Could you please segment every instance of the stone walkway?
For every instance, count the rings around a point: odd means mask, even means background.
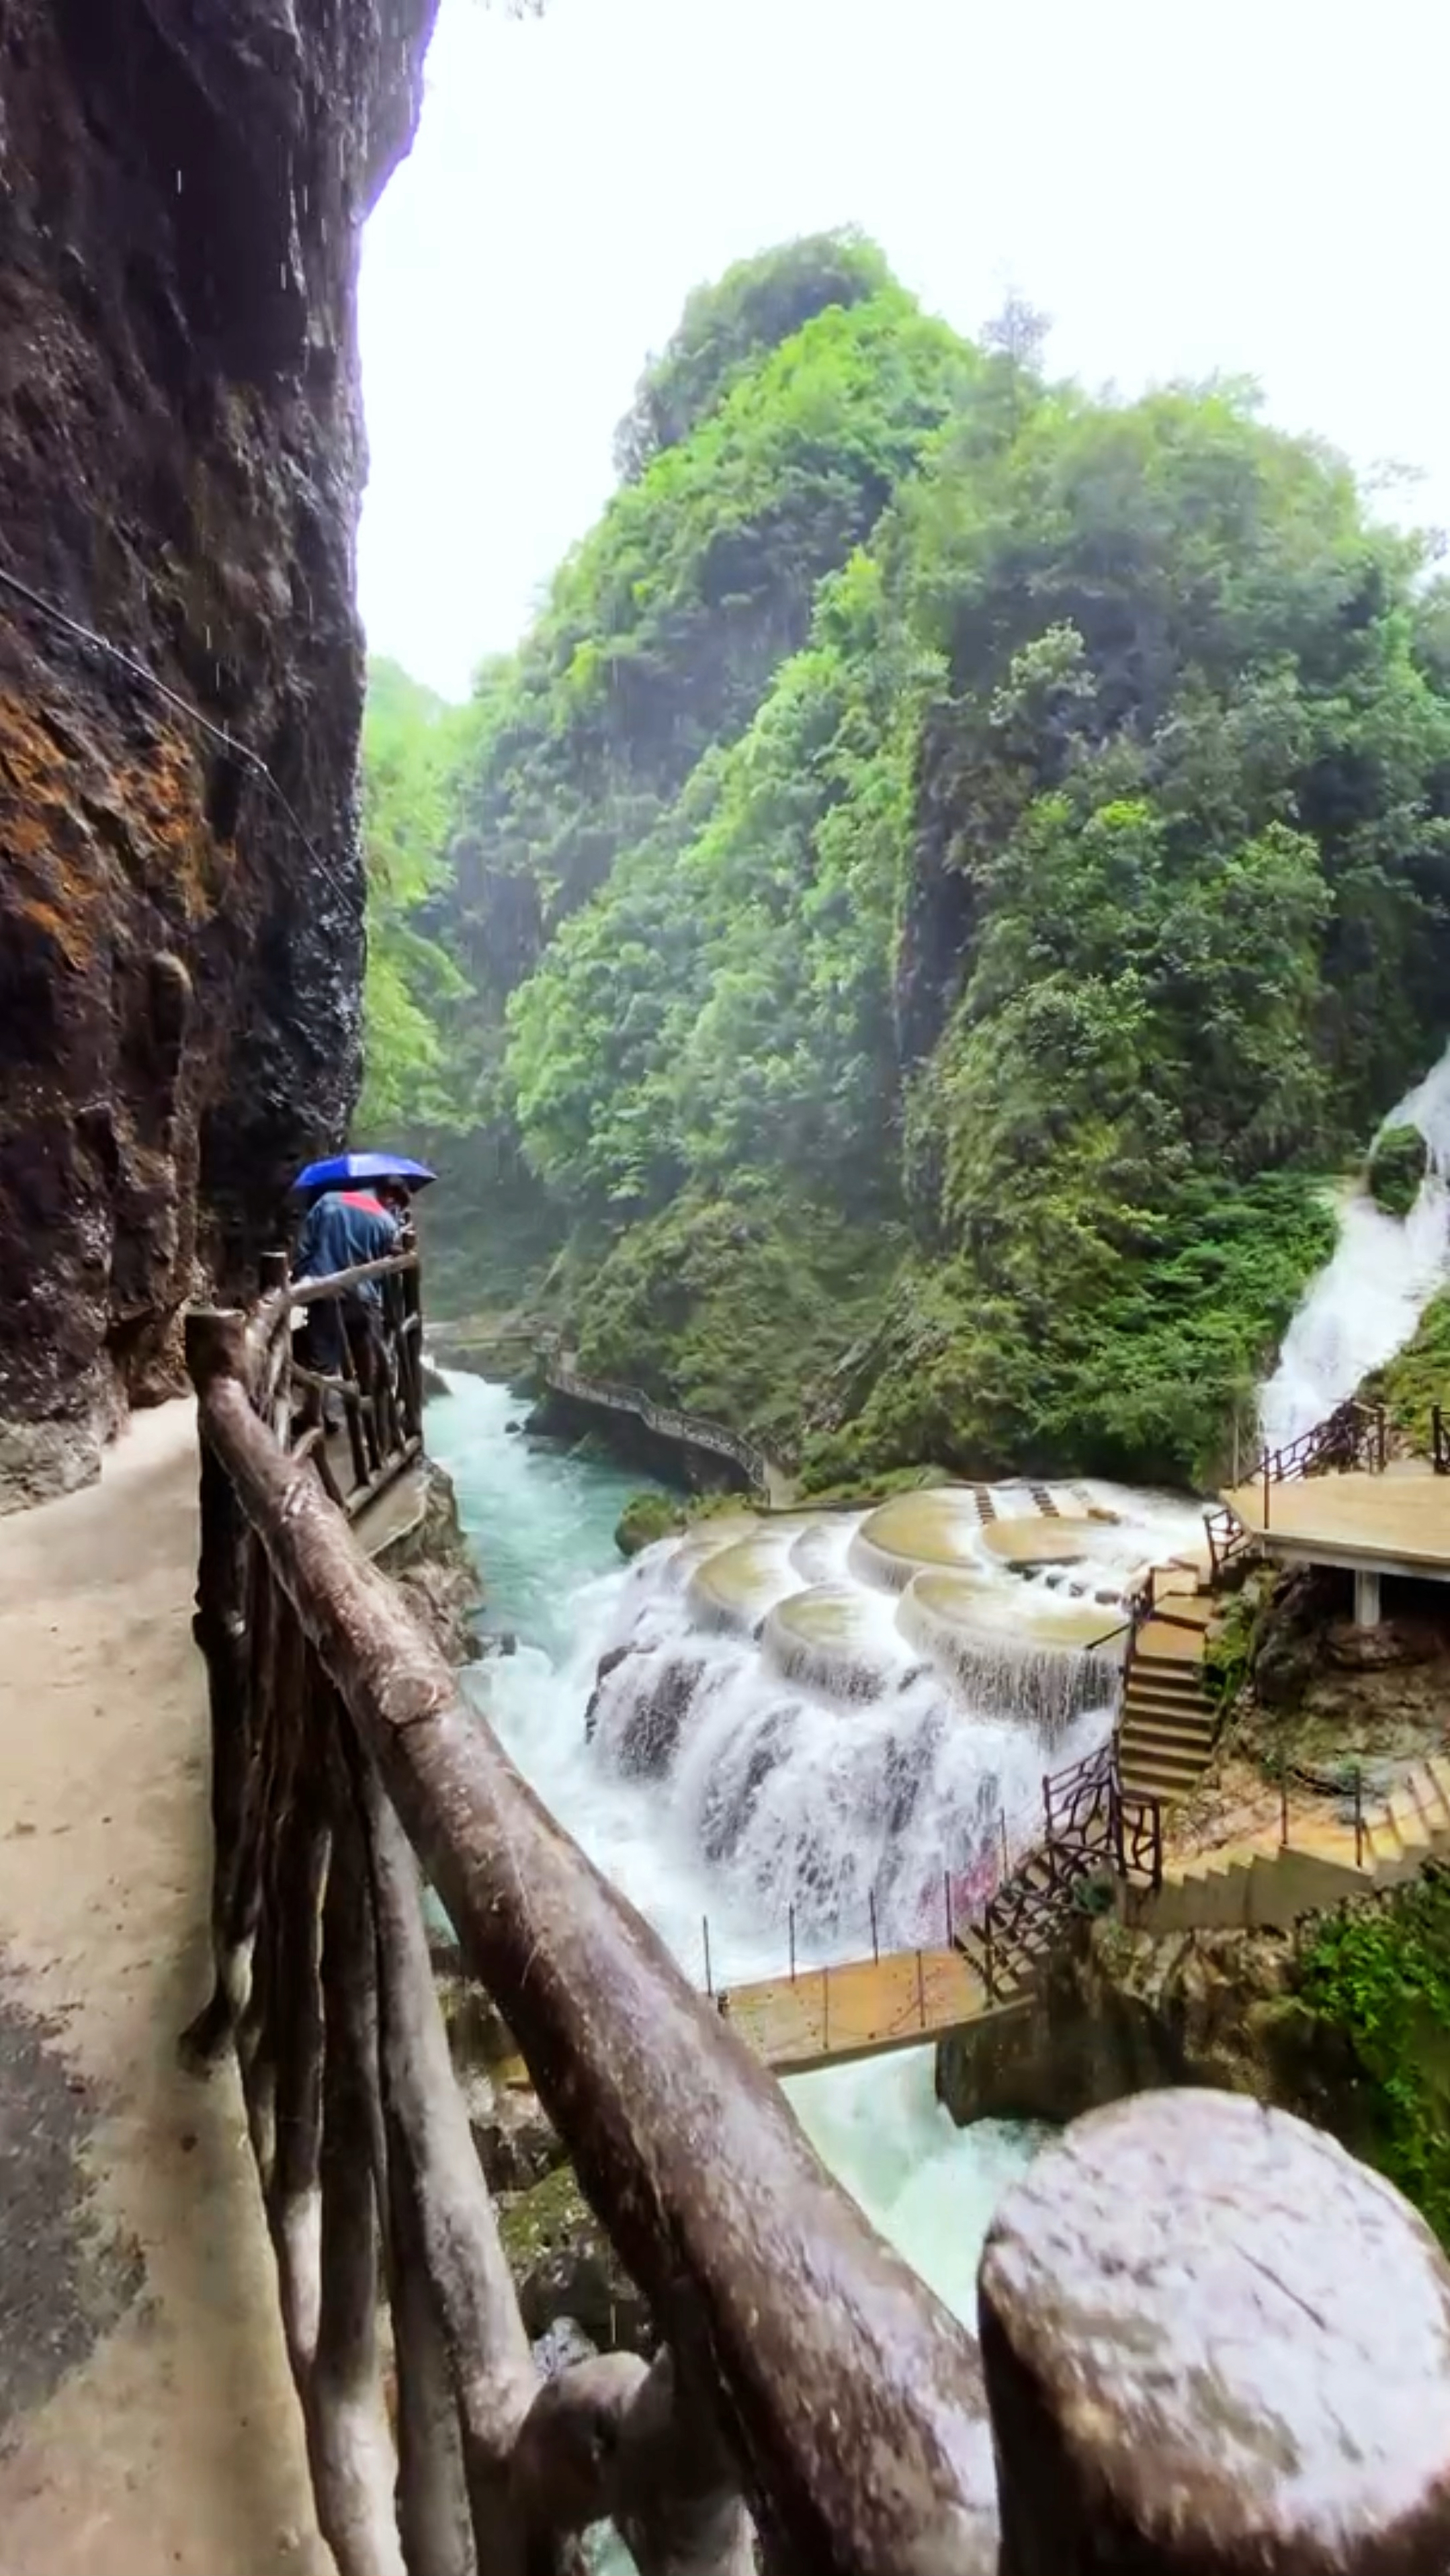
[[[333,2563],[315,2533],[300,2432],[276,2318],[271,2258],[231,2067],[201,2084],[179,2068],[175,2038],[206,1994],[209,1833],[203,1673],[189,1634],[195,1547],[195,1447],[189,1406],[141,1417],[112,1454],[100,1486],[0,1524],[0,2571],[7,2576],[323,2576]]]

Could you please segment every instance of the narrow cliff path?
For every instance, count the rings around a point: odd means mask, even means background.
[[[138,1420],[111,1455],[101,1485],[0,1525],[0,2571],[10,2576],[246,2576],[275,2567],[320,2576],[332,2563],[315,2534],[300,2433],[276,2317],[271,2261],[232,2067],[199,2082],[178,2066],[176,2037],[207,1992],[208,1768],[202,1667],[189,1632],[195,1549],[195,1449],[190,1407],[177,1403]]]

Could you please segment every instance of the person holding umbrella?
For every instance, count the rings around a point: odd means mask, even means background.
[[[340,1154],[305,1167],[294,1186],[310,1198],[292,1266],[294,1283],[323,1278],[390,1257],[409,1244],[412,1193],[436,1178],[428,1167],[404,1157],[375,1153]],[[366,1280],[357,1283],[335,1301],[320,1301],[308,1310],[308,1357],[319,1373],[338,1373],[343,1365],[342,1337],[345,1332],[362,1393],[375,1392],[383,1357],[384,1281]]]

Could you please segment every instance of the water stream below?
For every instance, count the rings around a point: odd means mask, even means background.
[[[788,1913],[795,1912],[801,1960],[861,1955],[873,1900],[886,1938],[939,1938],[944,1868],[965,1880],[1037,1811],[1046,1728],[1057,1763],[1101,1738],[1108,1721],[1112,1666],[1083,1653],[1084,1630],[1111,1630],[1130,1570],[1193,1523],[1183,1506],[1075,1488],[1078,1517],[1031,1521],[1028,1490],[999,1489],[994,1553],[972,1507],[956,1518],[933,1496],[865,1542],[859,1515],[757,1526],[728,1519],[622,1566],[612,1539],[617,1515],[639,1474],[508,1430],[521,1406],[505,1387],[459,1373],[429,1411],[429,1447],[454,1478],[462,1517],[486,1578],[489,1626],[516,1634],[516,1650],[477,1666],[467,1685],[520,1769],[600,1869],[639,1907],[699,1984],[707,1916],[716,1984],[783,1972]],[[1000,2190],[1034,2151],[1030,2132],[994,2122],[960,2132],[934,2099],[931,2047],[788,2079],[788,2095],[821,2154],[881,2231],[956,2312],[971,2320],[979,2245]],[[907,1618],[915,1559],[896,1558],[897,1544],[928,1551],[927,1599]],[[601,1653],[626,1648],[598,1696],[592,1741],[585,1726]],[[1029,1563],[1007,1572],[1002,1532],[1026,1528]]]

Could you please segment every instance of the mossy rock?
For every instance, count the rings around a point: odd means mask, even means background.
[[[634,1495],[626,1504],[615,1529],[615,1542],[621,1554],[628,1560],[658,1540],[683,1530],[686,1523],[685,1509],[675,1498],[660,1492],[647,1491]]]
[[[1386,1130],[1373,1148],[1367,1172],[1368,1188],[1378,1208],[1402,1220],[1414,1205],[1428,1168],[1428,1152],[1424,1136],[1414,1126],[1400,1125]]]
[[[518,2293],[521,2314],[530,2339],[538,2339],[565,2318],[574,2320],[598,2351],[625,2350],[649,2354],[655,2339],[647,2304],[622,2267],[606,2233],[581,2193],[572,2169],[564,2164],[530,2189],[504,2201],[499,2210],[500,2236]]]
[[[1421,1454],[1430,1450],[1435,1407],[1450,1408],[1450,1291],[1442,1290],[1428,1302],[1412,1340],[1367,1381],[1361,1391],[1365,1401],[1385,1403],[1393,1433]]]

